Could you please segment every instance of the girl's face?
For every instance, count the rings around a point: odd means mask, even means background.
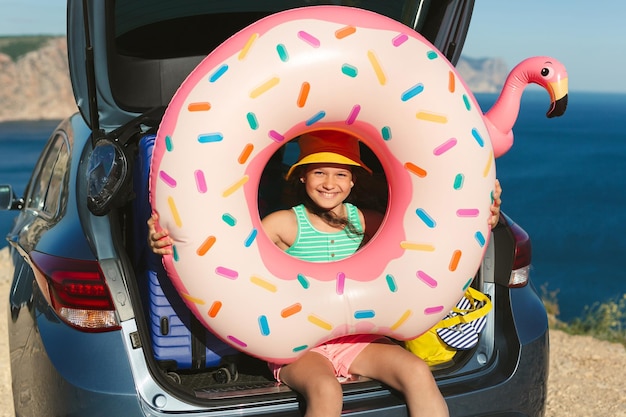
[[[343,215],[341,204],[349,195],[351,190],[354,185],[352,172],[348,166],[340,164],[318,163],[307,165],[304,175],[299,179],[304,183],[306,192],[313,202],[323,209],[336,211],[336,214]]]

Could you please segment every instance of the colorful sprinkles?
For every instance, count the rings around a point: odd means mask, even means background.
[[[235,217],[228,213],[226,213],[222,215],[222,220],[228,225],[232,227],[236,225],[237,222]]]
[[[303,108],[306,104],[310,90],[310,83],[309,83],[305,81],[301,85],[297,100],[297,105],[299,108]]]
[[[460,261],[462,253],[460,250],[455,250],[452,255],[449,265],[449,270],[452,271],[456,271]]]
[[[258,231],[257,229],[253,229],[244,241],[244,246],[246,247],[250,247],[253,243],[256,238]]]
[[[159,173],[159,176],[162,181],[169,186],[169,187],[174,188],[178,185],[175,179],[165,172],[161,170]]]
[[[267,317],[265,315],[261,315],[258,319],[259,326],[260,332],[263,336],[268,336],[270,333],[269,325]]]
[[[298,274],[297,279],[303,289],[307,289],[310,287],[310,283],[308,279],[303,275],[302,274]]]
[[[195,170],[194,172],[194,176],[198,192],[203,194],[207,192],[208,188],[207,187],[206,179],[202,170]]]
[[[475,234],[475,239],[478,243],[480,247],[483,247],[486,243],[486,239],[483,233],[479,231],[478,230]]]
[[[424,91],[424,85],[420,83],[411,87],[402,93],[400,97],[401,101],[405,102],[415,97]]]
[[[220,132],[217,132],[213,133],[207,133],[198,135],[198,142],[201,143],[209,143],[220,142],[223,140],[223,136]]]
[[[172,197],[168,197],[167,200],[168,205],[173,218],[176,226],[180,228],[182,227],[182,220],[180,216],[174,200]]]
[[[402,33],[400,34],[399,34],[392,39],[392,44],[394,47],[398,47],[405,43],[408,39],[409,39],[407,34]]]
[[[268,137],[276,142],[280,143],[284,141],[285,139],[285,137],[281,134],[278,132],[274,130],[270,130],[268,133]]]
[[[424,314],[427,315],[437,314],[441,313],[444,309],[444,307],[440,305],[441,306],[435,306],[429,307],[424,310]]]
[[[355,33],[356,33],[356,27],[349,25],[337,30],[335,33],[335,37],[338,39],[343,39]]]
[[[396,281],[393,275],[387,274],[385,278],[387,285],[391,293],[392,292],[396,292],[398,289]]]
[[[458,143],[456,138],[451,138],[446,141],[440,145],[434,148],[433,153],[435,156],[439,156],[443,154],[453,148]]]
[[[464,175],[461,173],[457,173],[459,174],[455,175],[453,186],[454,189],[456,190],[460,190],[463,188],[464,182]]]
[[[256,99],[271,89],[275,87],[279,84],[280,80],[278,77],[272,77],[255,88],[250,92],[250,98]]]
[[[215,273],[220,276],[230,279],[237,279],[238,277],[238,272],[232,269],[221,266],[219,266],[215,269]]]
[[[358,69],[354,66],[346,63],[341,66],[341,72],[345,75],[349,77],[354,78],[358,75]]]
[[[473,128],[472,131],[472,135],[480,147],[483,147],[485,143],[485,142],[480,133],[476,128]]]
[[[297,35],[299,39],[303,40],[305,42],[311,46],[315,48],[319,48],[321,44],[319,40],[315,37],[309,33],[305,31],[299,31]]]
[[[215,301],[208,310],[207,315],[212,318],[218,317],[217,316],[222,307],[222,302],[218,301]]]
[[[165,138],[165,143],[166,149],[169,153],[170,152],[173,150],[173,143],[172,139],[168,134]]]
[[[456,78],[453,71],[449,71],[448,84],[448,90],[450,93],[454,93],[456,89]]]
[[[229,68],[227,64],[223,64],[214,72],[210,75],[209,80],[210,83],[214,83],[220,79],[228,70]]]
[[[432,277],[423,271],[419,270],[421,271],[417,271],[416,276],[429,287],[432,288],[436,288],[438,284],[436,280]]]
[[[382,138],[386,141],[388,141],[392,139],[392,132],[390,127],[388,126],[384,126],[381,130],[381,134]]]
[[[193,112],[202,112],[207,111],[211,109],[211,107],[210,103],[206,102],[197,102],[195,103],[190,103],[188,106],[188,111]]]
[[[354,318],[358,320],[367,319],[373,319],[375,316],[375,311],[373,310],[359,310],[354,312]]]
[[[250,36],[242,50],[240,52],[238,58],[240,61],[245,59],[253,45],[259,37],[259,33],[255,33]]]
[[[427,212],[424,208],[419,208],[415,211],[420,220],[429,228],[433,228],[437,225],[436,224],[435,220]]]
[[[302,311],[302,305],[299,303],[295,303],[281,310],[281,317],[286,318],[287,318],[296,314],[297,314]]]
[[[409,250],[425,252],[433,252],[435,251],[435,247],[431,244],[423,243],[411,242],[407,241],[403,241],[399,243],[402,249]]]
[[[309,119],[305,121],[305,125],[308,126],[310,126],[320,121],[326,116],[326,112],[324,111],[319,111]]]
[[[369,50],[367,54],[372,67],[376,75],[378,81],[380,85],[385,85],[387,81],[387,78],[383,69],[374,51]]]
[[[403,313],[397,321],[391,326],[390,325],[391,330],[396,330],[403,324],[408,320],[411,315],[411,310],[407,310],[403,312]]]
[[[204,256],[211,248],[215,243],[216,241],[216,237],[214,236],[208,236],[197,249],[196,252],[199,256]]]
[[[277,52],[281,61],[284,62],[288,62],[289,60],[289,55],[287,50],[284,44],[278,44],[276,47]]]
[[[259,128],[259,124],[258,120],[256,116],[253,112],[250,112],[246,114],[246,119],[248,123],[248,125],[252,130],[256,130]]]
[[[236,191],[242,187],[247,181],[248,183],[249,177],[245,175],[225,190],[222,194],[223,197],[227,197],[231,195]]]
[[[275,285],[270,282],[267,280],[262,278],[255,275],[254,275],[250,277],[250,282],[257,286],[262,288],[270,292],[275,292],[278,290]]]
[[[333,326],[329,323],[314,315],[309,315],[307,319],[311,323],[323,329],[328,331],[332,330]]]
[[[427,171],[422,168],[411,162],[408,162],[404,164],[404,166],[408,171],[417,176],[421,178],[423,178],[427,176]]]
[[[352,125],[356,121],[359,114],[361,110],[361,106],[357,104],[358,105],[354,105],[349,114],[347,119],[345,120],[346,125]]]
[[[254,145],[251,143],[247,143],[242,150],[238,158],[237,157],[237,162],[242,165],[246,163],[251,154],[254,149]]]
[[[340,271],[337,275],[336,284],[336,291],[337,295],[343,295],[345,287],[345,281],[346,277],[344,273]]]
[[[439,123],[443,124],[448,122],[447,116],[426,111],[419,111],[419,112],[415,114],[417,119],[435,123]]]

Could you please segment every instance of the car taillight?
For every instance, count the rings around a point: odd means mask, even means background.
[[[82,331],[93,332],[100,332],[116,330],[120,329],[113,302],[106,282],[97,262],[56,257],[38,252],[31,252],[30,256],[37,281],[45,297],[61,319],[73,327]]]
[[[528,283],[531,263],[531,241],[529,235],[519,226],[511,221],[509,225],[515,241],[515,249],[514,260],[510,278],[509,281],[509,287],[523,287]]]

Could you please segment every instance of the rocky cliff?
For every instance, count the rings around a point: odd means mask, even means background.
[[[500,92],[509,73],[509,69],[504,61],[498,58],[481,58],[479,59],[466,57],[462,57],[457,65],[457,69],[471,90],[475,93],[493,93]]]
[[[75,112],[76,107],[69,79],[69,72],[67,58],[67,45],[64,37],[51,38],[44,46],[21,57],[15,62],[6,54],[0,54],[0,121],[15,120],[62,119]]]
[[[12,120],[62,119],[77,111],[69,79],[66,41],[63,36],[51,39],[41,47],[14,60],[8,55],[0,53],[0,122]],[[508,73],[504,60],[488,58],[477,59],[462,57],[457,67],[461,75],[473,92],[499,92]]]

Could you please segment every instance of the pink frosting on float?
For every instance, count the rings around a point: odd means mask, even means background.
[[[362,121],[356,121],[350,128],[350,132],[357,136],[378,155],[389,182],[395,184],[401,192],[393,193],[393,204],[389,206],[384,220],[376,236],[372,239],[377,242],[374,255],[368,248],[369,244],[347,259],[329,263],[315,263],[305,262],[286,254],[273,243],[264,232],[257,235],[257,242],[263,255],[263,261],[268,270],[278,278],[290,280],[296,279],[299,273],[306,271],[306,275],[318,280],[325,281],[336,280],[337,271],[344,271],[347,280],[367,281],[379,278],[386,266],[385,262],[371,263],[372,256],[381,259],[389,260],[401,257],[404,251],[397,243],[406,239],[402,223],[404,215],[412,198],[409,174],[401,162],[388,152],[384,151],[385,144],[380,135],[372,126]],[[257,209],[258,183],[250,182],[245,185],[246,198],[250,214],[255,228],[262,231],[261,220]],[[270,158],[280,145],[267,147],[250,161],[246,173],[261,172]],[[300,124],[287,131],[285,137],[294,137],[307,131],[306,125]],[[342,125],[318,123],[316,129],[336,129]]]

